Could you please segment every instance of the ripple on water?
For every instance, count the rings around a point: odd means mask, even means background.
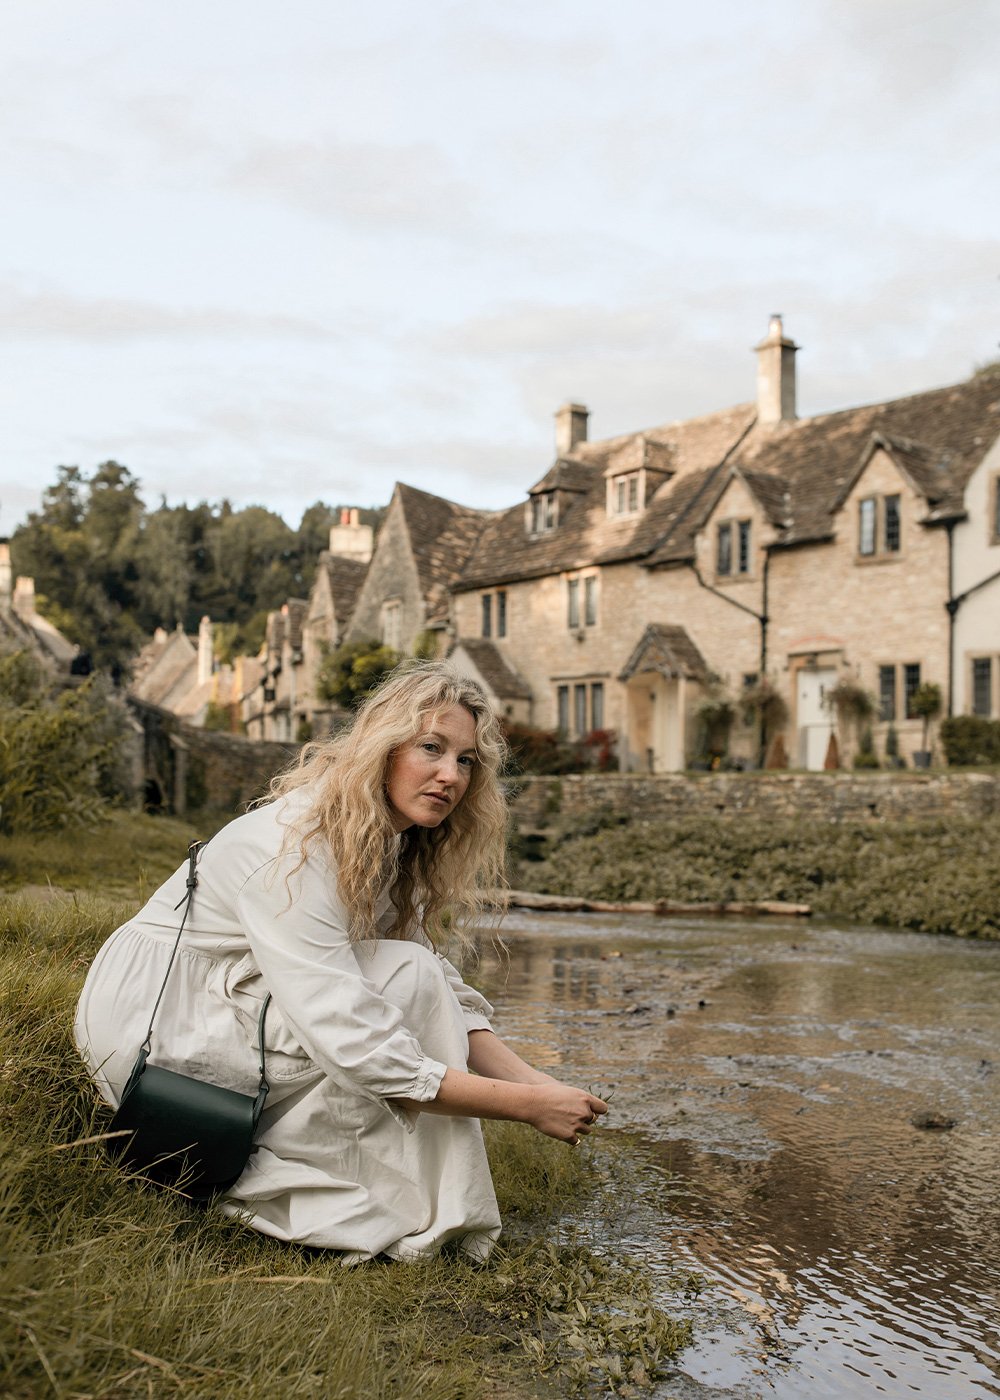
[[[852,1400],[873,1395],[955,1400],[1000,1396],[1000,1084],[992,1066],[1000,1061],[1000,948],[912,935],[758,923],[614,919],[518,920],[507,974],[484,958],[486,990],[501,1008],[497,1026],[566,1077],[615,1087],[613,1106],[619,1126],[641,1125],[655,1183],[640,1208],[630,1205],[627,1245],[656,1268],[683,1266],[702,1272],[711,1286],[692,1312],[700,1331],[663,1395]],[[952,1132],[920,1132],[911,1120],[929,1110],[958,1120]]]

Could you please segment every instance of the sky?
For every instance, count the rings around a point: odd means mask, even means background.
[[[743,0],[491,1],[349,4],[336,0],[0,0],[0,534],[10,534],[65,463],[89,472],[110,457],[131,468],[148,503],[207,500],[270,506],[294,526],[312,501],[385,504],[397,479],[478,507],[513,505],[553,461],[555,409],[569,398],[588,405],[592,439],[699,415],[755,397],[754,347],[776,311],[797,343],[800,416],[957,382],[999,353],[1000,279],[996,56],[1000,48],[1000,7],[990,0]]]

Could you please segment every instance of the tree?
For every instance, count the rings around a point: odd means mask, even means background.
[[[328,653],[321,662],[317,682],[317,698],[350,709],[356,708],[368,693],[376,687],[401,661],[401,654],[373,639],[368,639],[344,644]]]

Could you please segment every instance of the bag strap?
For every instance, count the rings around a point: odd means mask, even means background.
[[[207,843],[197,840],[190,843],[188,849],[188,869],[186,879],[186,893],[175,907],[175,911],[183,905],[184,909],[165,974],[155,1001],[146,1035],[139,1049],[138,1065],[144,1066],[151,1049],[151,1040],[154,1023],[191,909],[195,889],[198,883],[197,866],[199,854]],[[258,1119],[269,1091],[269,1086],[266,1076],[265,1047],[265,1021],[272,994],[267,993],[264,999],[258,1023],[259,1079],[258,1091],[254,1106],[254,1124]]]

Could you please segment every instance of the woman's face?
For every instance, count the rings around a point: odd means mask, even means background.
[[[431,828],[438,826],[460,802],[468,787],[476,760],[474,718],[463,706],[452,706],[428,715],[420,732],[394,752],[390,759],[386,786],[390,816],[398,833],[414,825]]]

